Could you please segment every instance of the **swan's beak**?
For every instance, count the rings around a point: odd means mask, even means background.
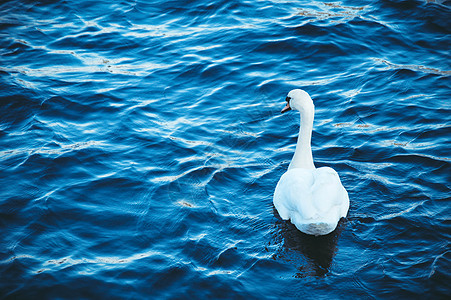
[[[287,102],[286,106],[282,109],[281,113],[284,113],[290,110],[291,110],[291,108],[288,101]]]

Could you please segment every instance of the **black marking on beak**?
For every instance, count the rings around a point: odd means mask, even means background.
[[[281,113],[284,113],[290,110],[291,110],[290,103],[291,98],[287,96],[285,100],[286,100],[287,104],[286,105],[282,110]]]

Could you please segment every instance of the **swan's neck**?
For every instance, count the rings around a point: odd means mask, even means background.
[[[301,112],[300,117],[300,126],[298,138],[295,152],[291,162],[288,169],[294,168],[298,168],[315,169],[312,153],[311,146],[311,139],[313,126],[314,114],[314,110],[309,111],[305,111]]]

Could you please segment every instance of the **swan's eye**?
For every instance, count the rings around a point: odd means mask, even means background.
[[[287,101],[285,102],[289,102],[291,99],[292,98],[287,96],[285,100]]]

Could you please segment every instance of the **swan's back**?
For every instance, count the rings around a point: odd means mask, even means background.
[[[292,168],[282,175],[276,187],[273,200],[275,206],[281,218],[285,220],[290,219],[293,224],[301,231],[308,234],[319,235],[327,234],[331,232],[335,229],[340,218],[346,216],[349,206],[349,200],[348,195],[341,183],[338,174],[332,169],[328,167],[314,169]]]

